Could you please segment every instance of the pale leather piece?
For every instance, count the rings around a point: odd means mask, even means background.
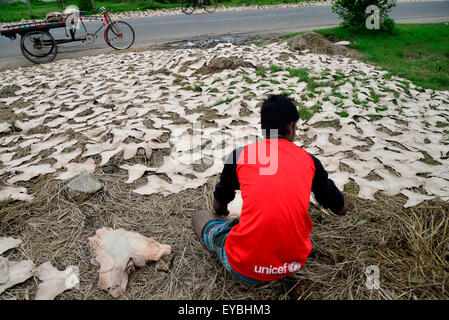
[[[60,271],[56,268],[49,262],[45,262],[38,267],[33,270],[33,275],[38,278],[43,282],[39,284],[37,290],[35,300],[53,300],[57,296],[65,291],[70,289],[76,286],[79,282],[78,272],[78,268],[74,266],[68,266],[64,271]]]
[[[114,297],[118,297],[124,294],[127,286],[129,273],[134,270],[135,266],[141,267],[145,266],[148,261],[158,261],[163,256],[171,254],[171,246],[157,243],[153,238],[149,238],[134,232],[119,229],[115,229],[104,227],[97,230],[95,235],[89,238],[89,248],[93,257],[91,262],[96,265],[100,265],[98,287],[108,291]]]
[[[3,265],[0,268],[0,278],[5,282],[0,284],[0,294],[2,294],[5,290],[25,281],[32,276],[32,271],[35,266],[33,262],[29,260],[15,261],[10,261],[6,258],[0,256],[0,265]]]
[[[404,205],[405,208],[416,206],[424,201],[431,200],[435,198],[435,196],[429,196],[414,192],[413,192],[409,190],[405,189],[400,192],[408,198],[407,202]]]
[[[235,197],[233,201],[232,201],[228,204],[229,216],[232,217],[240,217],[243,205],[243,200],[240,191],[236,191]]]
[[[143,176],[146,171],[155,171],[157,168],[148,167],[144,165],[140,164],[131,165],[125,164],[127,165],[121,165],[120,168],[127,170],[128,170],[128,180],[124,182],[127,183],[131,183]]]
[[[0,190],[0,201],[6,201],[10,199],[13,200],[31,201],[34,197],[35,196],[29,195],[27,193],[27,189],[23,187],[5,186]]]
[[[57,160],[57,162],[52,165],[52,168],[57,169],[63,168],[67,166],[69,163],[82,153],[82,149],[81,148],[77,148],[77,149],[70,152],[53,154],[52,157],[53,158]]]
[[[9,267],[7,261],[8,260],[0,256],[0,285],[5,284],[9,279]]]
[[[56,179],[65,180],[72,178],[80,174],[85,173],[93,173],[95,170],[95,163],[93,159],[92,158],[88,158],[87,160],[81,163],[69,162],[66,166],[67,171],[63,172],[57,176],[56,175]]]
[[[148,183],[132,191],[135,193],[143,195],[150,195],[156,193],[160,193],[167,197],[170,194],[177,193],[181,191],[184,185],[184,184],[180,185],[176,185],[168,182],[160,178],[156,175],[151,175],[147,177]],[[186,180],[182,181],[186,183]]]
[[[0,255],[9,250],[18,247],[21,243],[22,242],[20,239],[16,239],[11,237],[0,237]]]
[[[56,171],[54,168],[52,168],[50,164],[46,163],[45,164],[41,164],[37,165],[29,166],[22,169],[22,173],[13,177],[13,178],[8,179],[7,182],[12,184],[13,183],[20,181],[28,181],[37,176],[45,174],[52,173]]]
[[[9,123],[3,122],[4,123],[0,123],[0,133],[7,132],[11,131],[10,130],[11,125]]]

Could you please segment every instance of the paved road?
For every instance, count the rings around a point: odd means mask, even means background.
[[[218,35],[257,34],[284,34],[290,32],[333,26],[339,24],[339,19],[331,10],[330,6],[312,6],[310,7],[284,8],[275,8],[271,9],[232,11],[208,13],[202,12],[191,15],[176,15],[160,16],[132,19],[126,20],[134,27],[136,34],[136,41],[133,48],[145,47],[158,43],[197,38],[213,37]],[[391,16],[398,22],[418,22],[449,21],[449,0],[447,1],[400,3],[392,10]],[[0,37],[0,69],[25,65],[32,65],[21,55],[19,39],[12,41],[5,37]],[[61,45],[58,58],[89,55],[112,50],[106,46],[101,35],[94,44],[87,45],[76,43]],[[51,31],[55,38],[65,38],[65,33],[63,29],[56,29]],[[88,24],[88,30],[97,30],[97,24],[93,23]]]

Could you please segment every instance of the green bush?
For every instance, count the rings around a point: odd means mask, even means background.
[[[91,0],[78,0],[78,6],[80,11],[91,11],[92,9],[92,4]]]
[[[396,0],[335,0],[332,6],[332,10],[343,19],[342,25],[343,27],[357,32],[366,31],[371,31],[366,28],[366,22],[371,13],[366,13],[366,9],[371,5],[377,6],[379,9],[380,17],[380,30],[383,31],[392,32],[395,26],[394,21],[388,17],[391,10],[396,4]]]
[[[382,21],[380,25],[380,30],[390,33],[392,33],[395,31],[396,25],[395,21],[394,20],[390,18],[387,18]]]

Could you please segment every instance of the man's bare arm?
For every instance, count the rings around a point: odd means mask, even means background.
[[[342,208],[343,209],[341,209],[337,212],[334,214],[341,216],[346,214],[348,210],[348,204],[346,200],[346,198],[342,192],[342,195],[344,199],[344,204]]]
[[[334,214],[339,215],[344,215],[347,213],[348,209],[347,203],[343,193],[337,188],[335,184],[332,180],[328,178],[328,173],[324,168],[319,160],[315,157],[311,155],[315,165],[315,175],[312,182],[312,190],[318,203],[325,208],[330,209]]]
[[[229,211],[227,208],[227,204],[224,204],[215,199],[214,198],[214,202],[213,207],[216,214],[220,216],[228,216],[230,212]]]

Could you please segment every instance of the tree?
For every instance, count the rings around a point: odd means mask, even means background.
[[[94,8],[90,7],[92,6],[92,2],[88,0],[78,0],[78,6],[80,11],[89,11]]]
[[[35,16],[33,14],[30,2],[30,0],[27,0],[27,4],[29,9],[30,17],[30,18],[34,18]]]
[[[96,8],[95,4],[95,0],[91,0],[92,4],[92,10],[95,10]]]
[[[58,0],[58,4],[60,9],[63,10],[64,9],[64,5],[63,0]]]
[[[367,30],[366,26],[367,20],[371,19],[374,11],[370,10],[374,7],[376,9],[374,14],[379,18],[380,29],[386,30],[387,29],[394,28],[394,22],[388,17],[391,10],[396,4],[396,0],[335,0],[332,6],[332,10],[343,19],[342,26],[345,28],[351,29],[355,31],[360,31]]]

